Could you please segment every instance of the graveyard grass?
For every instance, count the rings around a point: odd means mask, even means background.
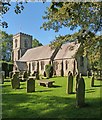
[[[66,87],[67,77],[56,77],[50,79],[55,81],[55,82],[53,87],[49,88],[41,86],[38,85],[38,81],[36,79],[35,92],[31,93],[27,93],[26,90],[26,82],[21,82],[21,84],[20,89],[17,89],[15,90],[11,88],[11,83],[10,81],[5,79],[6,80],[4,84],[2,86],[2,109],[3,109],[2,113],[2,117],[5,118],[100,118],[100,111],[101,107],[100,102],[100,91],[102,87],[101,86],[101,82],[97,80],[95,80],[95,87],[91,87],[91,83],[90,78],[84,77],[85,79],[85,98],[86,106],[83,108],[76,108],[76,94],[67,95],[66,92]],[[75,93],[75,78],[74,81],[74,86],[73,90]]]

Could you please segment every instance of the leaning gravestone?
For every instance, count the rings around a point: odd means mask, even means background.
[[[72,94],[73,92],[73,77],[71,72],[69,72],[68,75],[67,85],[66,92],[68,94]]]
[[[19,89],[20,87],[20,82],[18,74],[14,73],[12,79],[11,80],[11,84],[13,89]]]
[[[27,92],[35,92],[35,82],[34,78],[29,78],[27,81]]]
[[[91,87],[94,87],[94,75],[93,73],[91,80]]]
[[[79,107],[83,107],[85,104],[85,83],[83,78],[81,77],[78,82],[78,85],[76,93],[76,106]]]
[[[0,71],[0,84],[4,84],[5,72],[4,71]]]

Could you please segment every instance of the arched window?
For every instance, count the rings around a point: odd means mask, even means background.
[[[41,61],[41,70],[45,69],[44,68],[44,61]]]
[[[35,62],[33,62],[32,65],[32,69],[35,70]]]
[[[16,38],[15,40],[15,47],[16,49],[17,45],[18,40]]]

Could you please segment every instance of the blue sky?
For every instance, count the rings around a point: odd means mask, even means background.
[[[40,29],[40,28],[42,25],[44,21],[42,18],[43,14],[44,16],[44,11],[47,9],[45,8],[50,6],[50,2],[43,3],[41,2],[30,2],[26,4],[25,2],[24,7],[25,7],[21,14],[18,14],[14,13],[15,2],[13,2],[11,7],[9,11],[3,16],[3,20],[7,21],[9,26],[9,27],[2,30],[6,31],[9,34],[15,34],[19,32],[21,32],[32,35],[34,39],[35,38],[37,39],[44,45],[51,43],[49,42],[55,39],[55,36],[68,34],[71,34],[76,31],[71,31],[67,28],[63,28],[57,33],[53,31],[55,30],[45,31],[43,30],[45,29]]]

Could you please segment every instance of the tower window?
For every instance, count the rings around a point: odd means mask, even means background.
[[[26,47],[27,49],[28,45],[27,40],[25,40],[24,47]]]
[[[16,38],[15,40],[15,47],[16,49],[17,45],[18,40]]]

